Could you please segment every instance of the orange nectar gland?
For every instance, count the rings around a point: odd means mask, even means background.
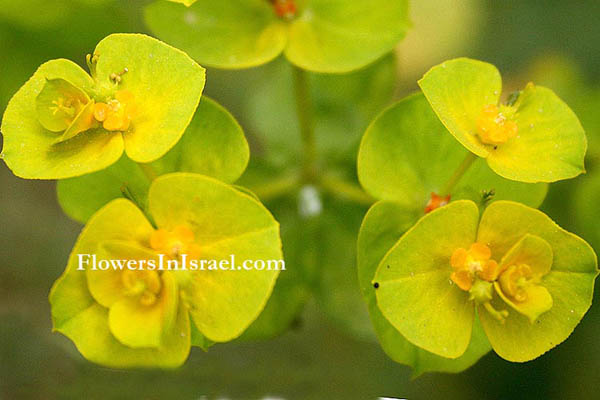
[[[195,242],[195,235],[190,229],[184,226],[179,226],[170,231],[163,229],[158,229],[151,234],[150,241],[151,248],[158,252],[174,259],[179,259],[182,254],[186,254],[190,258],[196,258],[200,255],[199,247]]]
[[[451,197],[452,196],[448,195],[444,197],[440,196],[435,193],[432,192],[429,200],[424,210],[425,214],[426,214],[438,208],[442,207],[446,205],[450,202]]]
[[[114,98],[105,103],[99,102],[94,105],[94,118],[103,124],[103,128],[109,131],[125,131],[128,129],[136,111],[135,103],[133,94],[129,91],[125,90],[121,90],[116,93]]]
[[[512,108],[507,106],[503,106],[499,107],[493,104],[487,104],[483,109],[477,122],[477,133],[482,143],[496,146],[504,143],[517,135],[518,129],[517,124],[508,118],[507,114],[509,115],[514,112]]]
[[[294,0],[272,0],[275,10],[276,14],[281,18],[288,18],[286,19],[292,18],[296,15],[297,7]]]
[[[149,306],[155,303],[160,292],[161,288],[161,280],[159,275],[156,271],[144,270],[124,270],[121,275],[121,280],[125,290],[125,295],[133,297],[139,296],[139,303],[145,306]]]
[[[499,267],[496,261],[491,260],[491,251],[487,245],[477,242],[472,244],[469,250],[462,248],[456,249],[452,255],[450,262],[453,269],[451,276],[451,280],[461,289],[465,291],[470,291],[477,278],[485,281],[492,282],[497,279],[499,271]]]
[[[498,311],[494,309],[490,302],[492,300],[493,282],[497,280],[500,272],[499,266],[497,262],[491,259],[491,250],[487,245],[477,242],[472,244],[469,250],[462,248],[456,249],[452,255],[450,261],[453,271],[450,278],[459,288],[470,293],[469,299],[483,305],[488,312],[502,324],[509,313],[505,310]]]

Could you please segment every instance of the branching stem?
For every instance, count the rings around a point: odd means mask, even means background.
[[[317,179],[317,152],[314,128],[314,122],[313,107],[307,73],[299,67],[293,66],[294,88],[297,112],[303,149],[302,179],[304,183],[314,183]]]

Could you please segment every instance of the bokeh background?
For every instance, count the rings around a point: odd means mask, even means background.
[[[364,399],[389,396],[413,399],[597,399],[600,392],[600,306],[595,303],[568,341],[534,361],[522,364],[509,363],[491,353],[461,375],[429,374],[413,380],[409,369],[388,359],[374,337],[357,285],[354,258],[355,237],[366,207],[338,199],[322,198],[322,213],[307,216],[301,193],[286,199],[265,200],[281,223],[289,274],[278,288],[279,306],[271,305],[270,318],[281,319],[288,329],[276,328],[272,340],[256,340],[270,320],[266,317],[240,340],[211,348],[207,353],[194,348],[186,365],[175,371],[118,371],[99,367],[85,361],[67,339],[51,331],[50,310],[47,298],[52,282],[60,275],[81,226],[64,216],[57,201],[54,182],[17,179],[2,163],[0,173],[0,399],[256,399],[272,397],[290,399]],[[384,106],[416,89],[416,80],[431,66],[451,57],[468,56],[496,63],[505,78],[506,92],[521,87],[530,80],[553,88],[578,114],[590,138],[586,176],[552,185],[543,209],[568,230],[578,233],[600,250],[600,35],[600,2],[596,0],[563,1],[559,0],[420,0],[411,2],[413,28],[394,54],[349,77],[312,76],[322,163],[336,173],[355,179],[353,166],[360,137],[369,122]],[[13,94],[44,60],[65,57],[84,65],[85,57],[105,35],[115,32],[147,32],[142,13],[148,1],[88,0],[0,0],[0,114]],[[277,171],[298,162],[298,134],[294,114],[289,68],[282,59],[266,66],[244,71],[220,71],[209,69],[206,93],[230,109],[243,125],[252,147],[251,167],[241,182],[253,185]]]

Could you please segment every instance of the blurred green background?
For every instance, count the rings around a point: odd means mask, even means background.
[[[509,399],[532,398],[555,399],[596,399],[600,390],[600,308],[595,304],[568,340],[544,356],[524,364],[509,363],[490,353],[468,370],[458,375],[428,374],[412,381],[409,368],[388,360],[374,338],[356,282],[353,251],[360,221],[367,208],[338,199],[324,198],[322,215],[298,216],[299,196],[266,202],[281,223],[289,275],[279,286],[277,303],[269,311],[272,318],[281,318],[290,329],[270,340],[253,340],[269,321],[265,316],[241,341],[212,347],[207,353],[195,348],[185,366],[175,371],[115,371],[85,362],[68,339],[52,333],[47,296],[51,285],[64,269],[69,252],[81,227],[62,213],[56,199],[55,182],[19,180],[2,164],[0,174],[0,399],[210,399],[214,398],[255,399],[270,397],[290,399],[363,399],[389,396],[416,399]],[[311,76],[319,124],[318,131],[322,163],[333,174],[354,178],[354,162],[359,140],[369,120],[394,99],[416,90],[416,80],[432,65],[455,56],[468,56],[492,62],[502,71],[507,89],[522,87],[529,80],[551,87],[577,112],[588,134],[587,176],[553,185],[542,209],[567,229],[578,233],[600,250],[600,125],[600,2],[596,0],[563,1],[509,0],[419,0],[411,3],[414,27],[393,56],[349,77]],[[44,60],[66,57],[84,65],[85,56],[101,38],[112,32],[147,32],[143,19],[144,1],[90,0],[0,0],[0,113],[14,93]],[[242,183],[253,186],[298,161],[298,140],[288,66],[280,60],[263,67],[242,71],[208,71],[206,93],[230,109],[244,127],[252,148],[252,164]]]

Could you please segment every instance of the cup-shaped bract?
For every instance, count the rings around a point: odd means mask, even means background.
[[[465,199],[473,200],[481,207],[498,200],[509,199],[535,207],[540,205],[547,193],[547,184],[529,184],[507,180],[494,173],[483,160],[477,160],[448,193],[442,193],[455,170],[469,153],[449,135],[446,129],[436,116],[424,96],[420,93],[409,96],[386,109],[371,123],[362,140],[358,158],[358,174],[360,182],[367,192],[379,200],[369,211],[363,221],[358,238],[358,271],[360,287],[368,306],[371,319],[382,348],[395,361],[412,366],[414,375],[434,371],[459,372],[473,364],[491,348],[480,324],[476,324],[469,347],[462,356],[456,359],[445,358],[414,345],[389,323],[378,308],[372,279],[381,260],[406,231],[422,216],[454,200]]]
[[[456,373],[464,370],[474,364],[484,355],[490,351],[491,347],[480,324],[475,324],[468,349],[460,357],[453,359],[442,357],[417,346],[408,340],[386,319],[377,305],[376,292],[379,285],[374,286],[373,278],[381,261],[387,253],[407,230],[413,225],[419,214],[397,202],[391,201],[380,201],[370,208],[365,217],[361,226],[357,244],[358,276],[359,284],[363,297],[367,303],[371,321],[380,344],[387,355],[396,362],[410,366],[413,370],[413,376],[417,376],[427,372],[445,372]]]
[[[89,58],[90,75],[73,62],[63,59],[53,60],[43,64],[9,102],[2,120],[2,133],[4,137],[3,158],[11,170],[19,177],[34,179],[58,179],[82,175],[103,169],[117,161],[124,151],[131,160],[144,163],[156,160],[176,144],[194,115],[204,87],[205,70],[184,53],[153,38],[139,34],[113,34],[102,40]]]
[[[280,269],[251,270],[239,267],[246,260],[280,260],[282,256],[278,224],[271,215],[256,199],[216,180],[196,174],[176,173],[158,177],[150,187],[148,213],[155,223],[156,229],[135,204],[124,199],[113,200],[91,217],[77,241],[65,272],[53,286],[50,296],[54,328],[71,339],[85,358],[101,365],[120,368],[133,367],[176,367],[185,362],[192,344],[205,347],[212,342],[226,342],[238,337],[259,315],[271,293]],[[183,269],[184,253],[188,260],[230,260],[233,254],[238,265],[225,268],[193,268],[191,263]],[[93,255],[99,265],[102,260],[137,260],[136,267],[94,269]],[[179,261],[177,269],[160,268],[160,258]]]
[[[454,172],[468,153],[463,147],[452,138],[431,109],[424,96],[419,93],[410,96],[394,104],[380,114],[369,126],[361,142],[358,158],[358,174],[360,182],[367,192],[378,199],[397,202],[412,213],[421,214],[432,199],[431,193],[444,197],[451,196],[448,200],[469,199],[479,203],[491,200],[514,200],[533,207],[538,207],[544,199],[547,191],[547,184],[530,184],[512,181],[499,176],[492,171],[483,160],[477,160],[449,192],[444,194],[445,185],[451,178]]]
[[[146,21],[152,31],[163,39],[184,49],[205,65],[220,68],[247,68],[263,64],[272,60],[282,53],[296,66],[310,71],[328,73],[342,73],[361,68],[390,51],[404,36],[409,26],[408,17],[408,2],[404,0],[244,0],[222,2],[206,0],[194,1],[174,1],[185,5],[160,0],[147,7]]]
[[[192,121],[177,144],[162,157],[146,166],[157,176],[175,172],[192,172],[212,177],[231,184],[240,177],[246,168],[249,158],[249,147],[240,125],[228,111],[210,98],[203,96]],[[143,205],[147,204],[148,190],[151,183],[140,166],[124,155],[119,161],[105,169],[83,176],[60,180],[57,185],[58,200],[65,213],[75,220],[84,223],[98,210],[113,199],[120,198],[125,194]]]
[[[594,282],[598,272],[596,255],[590,246],[580,238],[563,230],[542,212],[512,201],[498,201],[489,205],[481,216],[476,204],[468,200],[460,200],[438,209],[425,216],[401,237],[380,262],[373,279],[379,309],[391,325],[413,344],[442,357],[457,358],[464,354],[472,339],[472,327],[479,321],[496,354],[510,361],[522,362],[534,359],[566,340],[591,305]]]
[[[418,83],[436,114],[450,132],[462,145],[475,154],[486,159],[490,168],[503,177],[521,182],[551,182],[574,177],[584,172],[584,158],[587,147],[587,140],[583,129],[577,117],[569,107],[550,89],[530,83],[521,91],[512,95],[506,104],[499,104],[502,86],[500,73],[493,65],[475,60],[460,58],[445,62],[429,70]]]

